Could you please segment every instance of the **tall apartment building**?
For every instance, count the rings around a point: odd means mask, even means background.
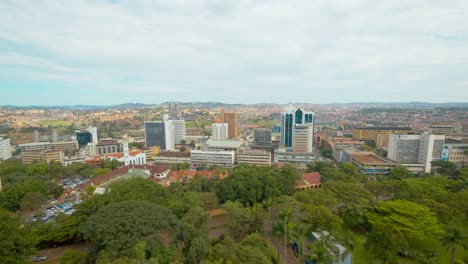
[[[445,139],[445,135],[433,135],[426,133],[419,135],[397,135],[391,134],[389,137],[389,141],[387,158],[403,164],[422,164],[426,173],[430,173],[431,169],[431,161],[441,159]]]
[[[10,139],[3,139],[1,136],[0,139],[0,161],[5,160],[6,160],[12,157],[11,148]]]
[[[285,107],[284,112],[281,113],[281,130],[280,143],[284,145],[289,150],[293,149],[294,153],[296,151],[293,146],[294,144],[295,129],[298,128],[297,136],[302,137],[304,132],[304,126],[308,126],[312,134],[308,134],[311,136],[310,141],[313,142],[313,133],[315,118],[315,112],[310,112],[304,111],[299,108],[295,108],[291,105],[287,106],[289,107]],[[310,148],[310,152],[313,150]]]
[[[180,116],[180,104],[176,102],[170,102],[169,104],[168,102],[168,107],[169,117],[174,118],[179,118]]]
[[[238,114],[235,112],[226,112],[222,109],[220,112],[220,123],[227,123],[228,125],[228,139],[234,139],[238,137],[238,124],[239,126]]]
[[[253,142],[255,146],[266,146],[264,147],[270,146],[272,145],[271,140],[272,142],[272,131],[269,129],[263,128],[259,128],[254,130],[254,140]]]
[[[217,140],[224,140],[228,139],[228,124],[226,123],[213,123],[212,126],[212,134],[211,138]]]

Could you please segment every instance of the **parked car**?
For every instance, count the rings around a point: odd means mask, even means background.
[[[40,256],[34,256],[32,259],[33,262],[39,262],[44,261],[48,258],[47,257],[46,255],[42,255]]]

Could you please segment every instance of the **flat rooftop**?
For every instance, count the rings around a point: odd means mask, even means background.
[[[206,143],[206,145],[210,148],[231,148],[235,149],[240,148],[240,147],[243,143],[242,141],[234,140],[217,140],[209,139]]]
[[[372,154],[364,155],[357,155],[353,154],[352,157],[353,160],[366,166],[379,165],[383,165],[383,166],[392,164],[391,162],[384,160]]]

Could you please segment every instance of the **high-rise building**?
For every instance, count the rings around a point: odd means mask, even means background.
[[[295,108],[290,104],[281,114],[281,134],[280,141],[287,149],[291,150],[293,148],[294,140],[294,131],[297,125],[298,127],[298,133],[302,135],[304,131],[304,126],[310,126],[308,129],[312,132],[310,141],[313,142],[313,133],[315,118],[315,112],[306,112],[299,108]],[[297,151],[293,150],[295,152]]]
[[[185,140],[185,121],[180,119],[169,119],[169,115],[164,115],[163,121],[145,121],[145,143],[147,148],[157,146],[162,150],[171,150],[175,149],[175,145],[180,144],[182,140]]]
[[[272,134],[270,129],[263,128],[259,128],[254,130],[254,140],[253,142],[255,146],[265,146],[265,147],[273,145],[271,144],[272,138]]]
[[[3,139],[1,136],[0,139],[0,163],[2,160],[6,160],[12,157],[10,141],[10,139]]]
[[[167,121],[171,124],[172,128],[173,137],[174,145],[180,144],[182,140],[185,140],[186,138],[185,120],[179,119],[173,119]]]
[[[228,139],[234,139],[238,137],[238,124],[239,126],[238,114],[235,112],[226,112],[222,109],[220,112],[220,123],[227,123],[228,125]]]
[[[304,124],[302,125],[296,124],[293,130],[293,151],[299,153],[310,153],[312,152],[313,144],[313,125],[309,124]]]
[[[224,140],[228,139],[228,124],[226,123],[213,123],[212,126],[212,137],[210,138],[217,140]]]
[[[145,137],[145,144],[147,148],[153,147],[154,146],[158,146],[161,150],[166,150],[166,136],[165,122],[159,121],[145,121],[144,125]]]
[[[445,135],[450,136],[448,135],[453,135],[455,130],[455,124],[451,123],[434,123],[429,126],[429,131],[431,134],[440,135]]]
[[[389,136],[389,140],[387,158],[403,164],[422,164],[425,173],[430,173],[431,169],[431,161],[440,160],[442,156],[443,148],[445,139],[445,135],[432,135],[426,132],[420,135],[398,135],[392,134]]]
[[[91,126],[86,129],[80,130],[76,130],[75,132],[76,140],[77,140],[80,147],[83,147],[89,144],[93,144],[94,145],[98,144],[98,140],[97,129],[96,127],[91,127]]]
[[[169,104],[168,102],[169,117],[174,118],[179,118],[180,116],[180,104],[176,102],[170,102]]]

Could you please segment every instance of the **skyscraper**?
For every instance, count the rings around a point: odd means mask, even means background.
[[[217,140],[223,140],[228,139],[228,127],[229,127],[227,123],[213,123],[212,126],[212,137],[210,138]]]
[[[239,124],[238,116],[236,112],[226,112],[222,109],[220,112],[220,122],[223,123],[227,123],[228,125],[228,139],[234,139],[238,137],[238,122]]]
[[[185,121],[180,119],[169,119],[169,115],[164,115],[163,121],[145,121],[145,141],[146,147],[150,147],[157,146],[162,150],[171,150],[175,149],[175,145],[180,144],[181,140],[185,140]]]
[[[169,113],[169,117],[173,118],[177,118],[180,117],[180,104],[176,102],[172,102],[168,104]]]
[[[294,131],[296,127],[300,125],[298,133],[303,133],[304,127],[305,125],[309,127],[308,130],[309,130],[308,135],[312,137],[310,140],[312,143],[315,117],[315,112],[306,112],[299,108],[295,108],[290,104],[281,114],[281,135],[280,142],[287,148],[293,148],[294,136]],[[311,151],[313,149],[307,148]]]
[[[166,134],[165,123],[160,121],[145,121],[144,125],[145,131],[145,144],[147,148],[153,147],[154,146],[158,146],[161,150],[166,150]]]

